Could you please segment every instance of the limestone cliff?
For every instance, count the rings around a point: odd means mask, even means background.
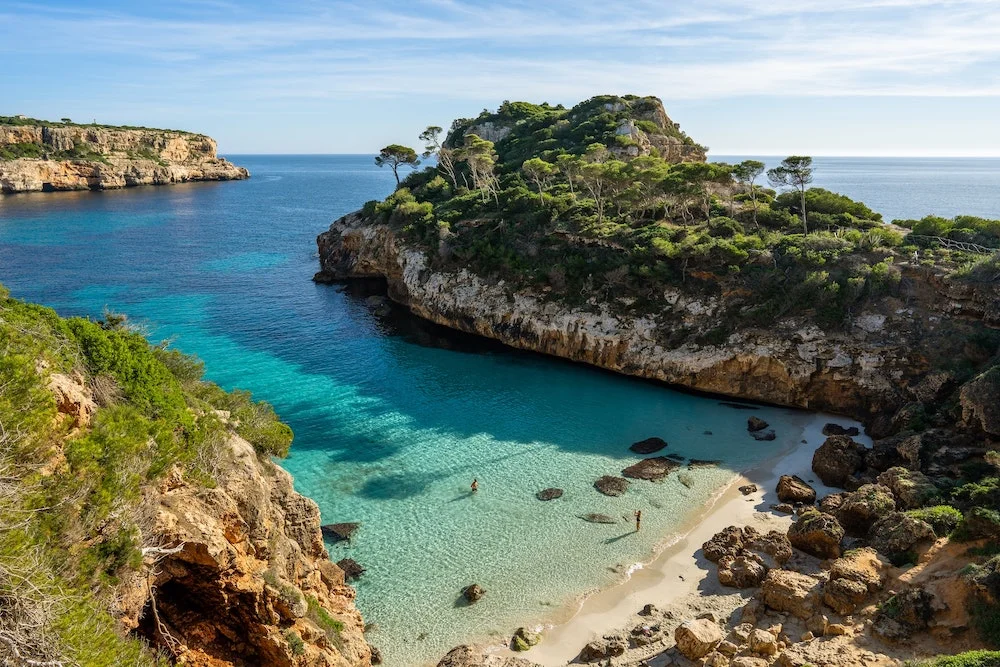
[[[487,280],[468,271],[442,272],[432,270],[430,256],[403,243],[387,225],[373,223],[356,213],[340,219],[318,238],[321,269],[317,280],[380,276],[387,278],[389,296],[422,317],[453,328],[497,339],[511,346],[545,353],[632,375],[658,380],[698,390],[791,406],[839,412],[864,419],[893,413],[909,401],[937,399],[955,387],[947,373],[933,372],[947,339],[966,324],[1000,326],[1000,287],[973,290],[942,280],[929,269],[907,267],[901,296],[873,301],[846,332],[825,332],[802,316],[784,319],[766,329],[740,328],[719,344],[699,344],[697,334],[717,327],[721,299],[700,297],[677,288],[663,293],[663,311],[632,316],[625,304],[591,301],[582,306],[567,306],[545,298],[545,294]],[[670,332],[682,328],[694,332],[679,344],[672,341]]]
[[[355,591],[345,583],[343,572],[329,560],[320,531],[320,516],[317,504],[293,491],[291,476],[278,466],[257,456],[251,444],[234,435],[224,447],[217,469],[218,484],[213,489],[187,482],[176,472],[149,494],[154,516],[152,532],[162,548],[147,549],[145,575],[138,583],[124,614],[124,623],[186,665],[264,665],[282,666],[365,667],[371,664],[371,650],[364,639],[362,618],[354,606]]]
[[[168,130],[49,124],[40,121],[36,124],[18,125],[0,125],[0,193],[44,191],[113,189],[141,185],[156,185],[196,181],[238,180],[248,178],[249,172],[216,155],[216,141],[204,135]]]

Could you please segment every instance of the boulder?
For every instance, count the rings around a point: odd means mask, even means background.
[[[487,593],[479,584],[472,584],[462,589],[462,596],[468,604],[472,604],[480,600]]]
[[[629,449],[634,452],[643,455],[651,454],[659,451],[667,447],[668,443],[662,439],[657,437],[651,437],[635,443],[630,446]]]
[[[750,416],[748,420],[747,430],[752,433],[761,431],[769,427],[768,423],[762,419],[756,416]]]
[[[739,656],[732,659],[730,663],[730,667],[768,667],[768,661],[762,658],[750,656]]]
[[[756,484],[749,484],[738,487],[738,490],[744,495],[749,495],[757,492],[758,488]]]
[[[684,656],[691,660],[697,660],[704,657],[713,651],[724,638],[722,631],[718,625],[706,619],[696,619],[687,621],[677,627],[674,632],[674,639],[678,649]]]
[[[870,594],[881,590],[885,580],[885,571],[887,564],[878,554],[875,550],[869,547],[854,549],[832,562],[830,569],[830,580],[847,579],[861,583]]]
[[[742,550],[745,536],[744,532],[745,528],[730,526],[715,534],[709,541],[703,544],[702,549],[707,560],[717,563],[725,556],[737,556]],[[757,533],[752,527],[748,527],[752,532]]]
[[[776,489],[779,500],[790,503],[802,503],[811,504],[815,502],[816,498],[816,491],[807,483],[797,476],[791,475],[781,475]]]
[[[762,441],[774,441],[776,438],[776,432],[772,429],[768,429],[763,431],[756,431],[751,433],[751,435],[755,440]]]
[[[896,510],[896,505],[892,492],[888,487],[878,484],[865,484],[853,492],[846,494],[841,505],[834,513],[840,523],[848,534],[854,536],[865,536],[874,522]]]
[[[321,526],[321,530],[323,537],[334,542],[343,541],[349,541],[356,530],[360,527],[360,523],[352,522],[342,523],[329,524]]]
[[[863,604],[868,597],[869,591],[862,583],[841,577],[840,579],[832,579],[825,584],[823,590],[823,602],[836,612],[843,615],[852,613]]]
[[[814,614],[820,595],[820,581],[811,577],[794,571],[774,569],[769,571],[763,582],[761,592],[765,605],[772,610],[791,614],[801,619],[807,619]]]
[[[848,493],[840,492],[839,493],[829,494],[819,501],[818,507],[822,512],[830,514],[835,514],[837,509],[842,505],[847,494]]]
[[[920,588],[910,588],[891,597],[882,604],[874,618],[872,627],[875,633],[888,640],[897,641],[907,639],[915,633],[927,630],[934,615],[934,595]]]
[[[556,488],[547,488],[536,493],[536,499],[543,501],[550,501],[561,497],[564,493],[562,489]]]
[[[345,581],[353,581],[358,579],[367,570],[353,559],[349,558],[344,558],[336,563],[344,573]]]
[[[833,423],[827,423],[822,430],[822,435],[827,436],[839,435],[852,437],[857,436],[861,433],[857,427],[846,427]]]
[[[812,469],[827,486],[843,487],[849,477],[861,469],[864,463],[865,447],[846,436],[829,436],[815,452],[812,461]]]
[[[777,641],[775,635],[763,629],[755,629],[750,634],[748,638],[748,643],[750,650],[759,655],[771,656],[777,652]]]
[[[659,615],[660,611],[656,606],[650,603],[648,603],[637,613],[641,616],[650,616]]]
[[[745,550],[756,555],[766,567],[773,568],[782,566],[790,560],[793,555],[792,545],[787,535],[775,529],[763,535],[754,531],[755,535],[743,543]]]
[[[894,512],[883,517],[872,526],[869,532],[869,539],[871,546],[893,562],[899,562],[908,558],[914,548],[923,543],[932,543],[936,538],[935,532],[930,524],[901,512]]]
[[[838,558],[841,553],[841,541],[844,536],[844,530],[835,517],[812,508],[809,508],[800,515],[788,530],[788,538],[793,546],[805,552],[820,558]]]
[[[511,641],[511,649],[517,651],[527,651],[533,646],[539,643],[541,639],[540,633],[533,632],[524,627],[520,627],[515,632]]]
[[[594,482],[594,487],[601,493],[605,495],[615,497],[623,495],[629,487],[629,481],[620,477],[605,475]]]
[[[718,578],[721,585],[744,589],[759,586],[766,576],[768,570],[756,555],[748,552],[743,552],[735,557],[728,555],[718,561]]]
[[[781,566],[792,557],[791,544],[786,536],[777,531],[771,531],[765,535],[760,533],[751,526],[740,527],[730,526],[716,534],[702,546],[706,559],[717,563],[727,556],[735,558],[745,553],[754,554],[759,562],[768,568]]]
[[[651,457],[643,460],[622,470],[622,473],[625,477],[652,481],[660,481],[666,478],[670,472],[680,467],[680,464],[675,461],[665,457]]]
[[[933,498],[938,493],[938,489],[928,477],[919,471],[912,471],[900,466],[890,468],[878,476],[878,483],[889,488],[897,502],[897,506],[903,510],[915,509],[923,506]]]
[[[628,647],[627,641],[619,637],[605,637],[604,639],[590,642],[581,650],[577,660],[586,663],[595,662],[618,656],[624,654]]]

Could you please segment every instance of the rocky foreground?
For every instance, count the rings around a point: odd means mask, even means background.
[[[118,128],[111,127],[47,124],[41,121],[28,125],[0,125],[0,192],[5,193],[114,189],[142,185],[159,185],[198,181],[242,180],[250,177],[247,170],[217,156],[216,140],[204,135],[168,130]]]

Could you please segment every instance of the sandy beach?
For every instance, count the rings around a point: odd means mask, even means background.
[[[775,488],[781,475],[794,474],[810,482],[820,497],[838,490],[822,485],[811,471],[812,453],[826,440],[821,428],[829,422],[862,428],[860,423],[841,417],[822,413],[814,416],[803,429],[799,444],[775,458],[736,477],[688,526],[682,537],[664,549],[649,563],[636,568],[628,580],[596,592],[585,599],[569,620],[544,629],[542,642],[526,653],[517,654],[504,647],[490,647],[489,652],[504,655],[517,655],[546,667],[563,666],[576,657],[584,645],[607,634],[632,628],[644,619],[636,614],[647,604],[652,603],[660,609],[692,614],[710,610],[725,616],[742,603],[745,595],[736,589],[721,587],[714,574],[714,567],[700,553],[701,545],[728,525],[751,525],[763,532],[775,529],[783,531],[791,524],[792,516],[772,511],[771,505],[778,503]],[[749,483],[757,484],[758,491],[744,496],[738,488]],[[627,655],[614,662],[625,664],[645,656]],[[870,445],[870,440],[863,434],[855,439]],[[650,656],[663,648],[650,647]]]

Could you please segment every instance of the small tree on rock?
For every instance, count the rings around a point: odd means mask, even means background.
[[[548,184],[558,171],[556,166],[537,157],[533,157],[522,164],[522,169],[524,173],[529,179],[535,183],[538,189],[540,201],[543,201],[543,191]]]
[[[807,156],[789,156],[782,161],[781,166],[768,170],[767,174],[770,184],[775,187],[791,187],[799,191],[800,197],[800,207],[804,233],[808,234],[808,229],[805,192],[806,186],[812,182],[812,158]]]
[[[763,162],[755,160],[745,160],[734,166],[732,172],[735,179],[749,191],[753,207],[753,220],[755,227],[759,228],[757,220],[757,196],[755,180],[763,174],[766,166]]]
[[[383,148],[375,158],[375,164],[380,167],[387,165],[392,168],[398,186],[400,182],[398,170],[400,166],[408,166],[412,168],[419,165],[419,160],[414,149],[398,144],[393,144]]]
[[[446,147],[442,143],[440,138],[444,128],[437,126],[429,126],[419,135],[419,139],[425,142],[425,150],[421,157],[425,159],[431,156],[436,156],[438,167],[451,181],[453,189],[457,189],[456,155],[454,150]]]

